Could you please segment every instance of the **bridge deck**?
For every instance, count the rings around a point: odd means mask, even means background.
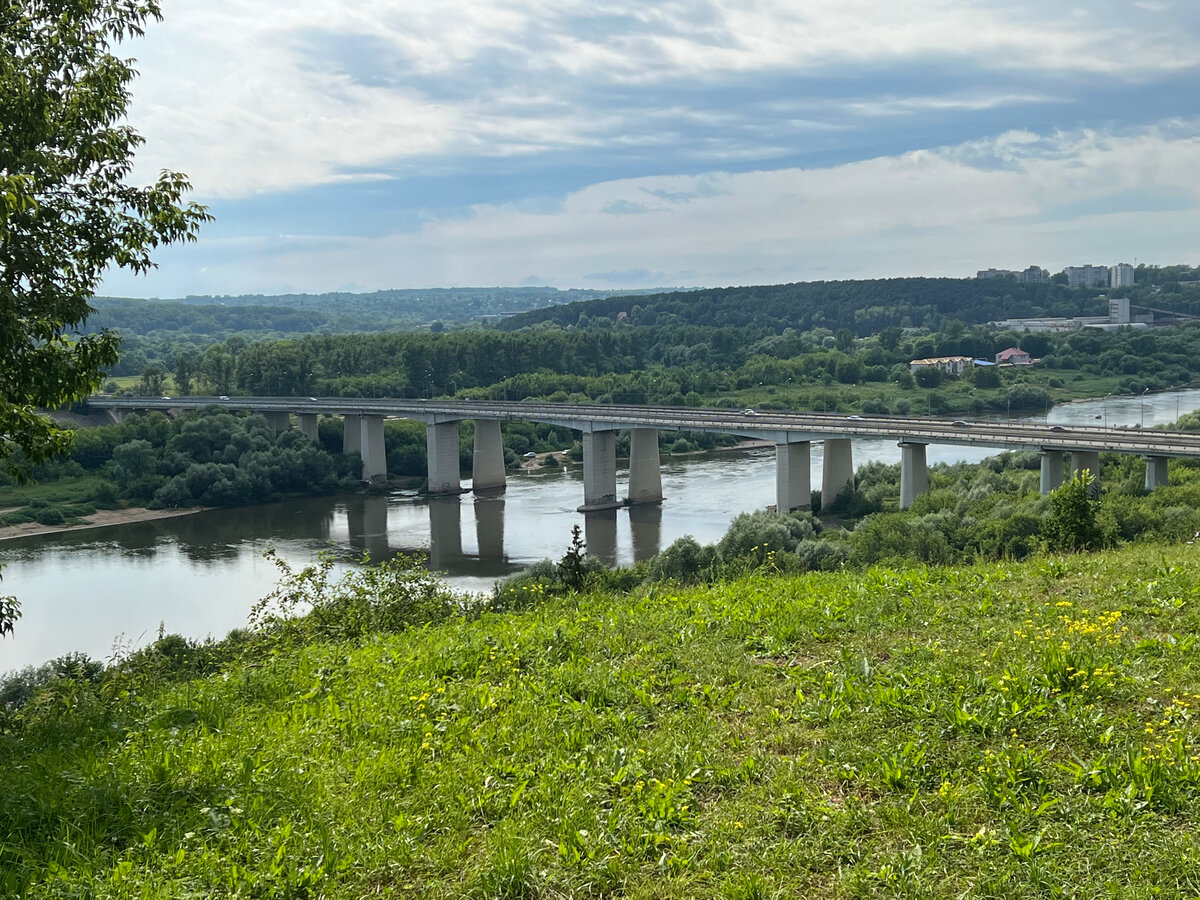
[[[501,401],[469,401],[348,398],[239,397],[225,400],[216,397],[158,398],[91,398],[89,404],[92,408],[119,410],[179,410],[215,406],[240,411],[399,417],[434,423],[468,419],[516,420],[555,424],[587,432],[627,428],[721,432],[785,443],[813,440],[894,437],[897,441],[989,447],[998,449],[1073,450],[1174,457],[1200,457],[1200,434],[1165,431],[1002,422],[970,422],[918,416],[872,416],[850,417],[840,414],[744,411],[706,408]]]

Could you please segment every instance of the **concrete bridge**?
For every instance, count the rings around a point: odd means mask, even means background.
[[[431,494],[460,493],[459,424],[466,419],[475,421],[472,484],[473,491],[503,490],[506,481],[500,425],[507,421],[530,421],[570,428],[583,434],[584,494],[581,512],[663,500],[657,432],[679,430],[724,433],[773,442],[776,448],[776,503],[779,510],[809,509],[811,504],[810,443],[823,442],[822,498],[834,498],[854,481],[852,445],[855,438],[895,437],[901,449],[901,508],[907,508],[927,489],[926,446],[932,443],[1037,451],[1041,458],[1041,492],[1048,493],[1063,482],[1067,471],[1100,474],[1099,453],[1140,454],[1146,461],[1145,485],[1148,490],[1166,484],[1168,458],[1200,458],[1200,434],[1006,422],[970,422],[937,418],[742,411],[705,408],[572,404],[540,402],[261,397],[192,397],[184,398],[91,398],[89,406],[115,412],[157,409],[170,412],[212,406],[264,414],[278,432],[295,426],[316,441],[318,415],[342,416],[344,420],[343,452],[361,454],[363,480],[376,481],[387,478],[383,423],[388,416],[421,421],[427,425],[428,489]],[[631,431],[628,496],[617,497],[615,440],[621,429]]]

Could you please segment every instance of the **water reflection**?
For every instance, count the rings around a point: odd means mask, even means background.
[[[657,555],[661,548],[661,537],[663,510],[660,502],[651,504],[641,504],[630,507],[628,511],[632,540],[632,550],[634,562],[639,562]]]
[[[373,559],[381,560],[389,558],[391,554],[388,538],[388,500],[386,496],[378,494],[368,494],[349,498],[346,503],[347,543],[357,557],[365,552]]]
[[[585,513],[584,537],[587,555],[597,558],[607,566],[616,566],[617,554],[617,509]]]
[[[429,565],[437,570],[448,570],[460,568],[465,562],[462,546],[461,515],[462,505],[459,495],[443,497],[430,497],[428,503],[430,531]]]
[[[505,563],[504,542],[505,502],[502,495],[476,496],[473,502],[478,553],[480,560]]]

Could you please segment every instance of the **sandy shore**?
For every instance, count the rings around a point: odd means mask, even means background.
[[[201,508],[151,510],[143,508],[130,508],[121,510],[100,510],[89,516],[82,523],[59,526],[47,526],[32,522],[0,527],[0,541],[30,536],[55,533],[169,518],[193,514],[202,510]]]

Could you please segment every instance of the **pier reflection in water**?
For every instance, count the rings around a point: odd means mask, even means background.
[[[365,551],[374,559],[386,559],[398,553],[427,552],[429,568],[450,574],[452,583],[475,591],[488,588],[492,580],[511,574],[531,563],[529,540],[521,540],[517,558],[510,558],[505,549],[506,502],[503,493],[476,497],[454,496],[398,500],[379,495],[348,498],[345,502],[345,534],[331,534],[357,554]],[[628,518],[633,562],[650,558],[661,550],[662,508],[659,504],[644,504],[621,510],[606,510],[581,516],[587,553],[612,566],[626,555],[619,552],[619,518]],[[570,531],[549,536],[550,543],[541,542],[548,554],[554,555],[560,542],[565,553]],[[538,523],[526,521],[523,526],[536,528]],[[559,524],[546,522],[546,526],[556,530]],[[473,529],[465,519],[474,517]],[[474,531],[474,548],[468,541]]]

